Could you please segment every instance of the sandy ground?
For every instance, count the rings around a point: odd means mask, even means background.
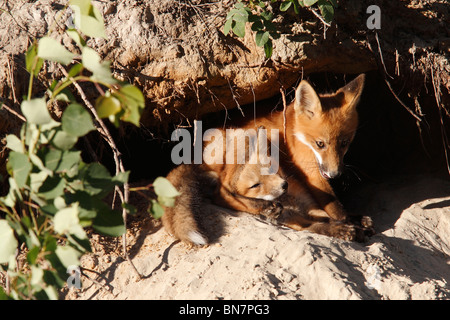
[[[359,212],[373,217],[377,233],[364,243],[349,242],[307,232],[300,232],[274,226],[246,214],[232,214],[218,213],[216,227],[223,232],[216,243],[204,248],[189,248],[184,244],[176,241],[162,228],[149,221],[142,226],[134,238],[130,235],[132,246],[130,251],[136,267],[145,277],[139,281],[128,263],[113,253],[107,254],[98,250],[83,259],[83,266],[98,272],[84,271],[94,282],[84,277],[82,290],[70,289],[65,299],[294,299],[450,299],[450,181],[430,176],[417,176],[393,179],[389,182],[368,187],[355,196],[355,202],[361,202]]]

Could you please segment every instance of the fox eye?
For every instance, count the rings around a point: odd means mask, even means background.
[[[325,146],[324,142],[319,140],[320,141],[316,141],[316,144],[319,149],[323,149]]]
[[[251,189],[256,188],[260,186],[260,183],[258,183],[254,184],[254,185],[249,188]]]

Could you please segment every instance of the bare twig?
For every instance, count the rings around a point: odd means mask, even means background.
[[[321,15],[317,13],[317,12],[314,8],[308,7],[307,7],[309,10],[310,11],[325,25],[323,26],[330,27],[331,25],[331,24],[326,22]]]
[[[316,10],[310,7],[307,7],[309,10],[311,12],[322,22],[324,26],[324,30],[323,35],[324,39],[326,39],[326,32],[329,27],[331,27],[331,24],[326,22],[321,15],[316,12]]]
[[[420,122],[423,120],[418,116],[403,102],[400,99],[396,94],[392,88],[388,80],[385,77],[385,82],[387,85],[389,89],[398,102],[418,121]]]
[[[124,166],[121,158],[121,154],[116,145],[114,140],[111,135],[108,129],[102,120],[98,115],[94,107],[87,98],[83,90],[79,84],[71,77],[70,77],[65,69],[61,67],[63,74],[71,80],[81,97],[84,102],[93,115],[96,121],[96,127],[98,132],[102,135],[104,139],[109,145],[112,149],[115,163],[116,171],[116,175],[122,172],[125,172]],[[124,255],[126,259],[130,264],[140,280],[143,276],[139,273],[128,254],[127,249],[126,231],[127,221],[127,211],[124,207],[122,210],[122,214],[125,227],[125,232],[122,238],[123,242],[122,241]],[[127,203],[129,199],[129,186],[128,182],[125,182],[123,188],[123,193],[120,188],[116,186],[115,190],[119,195],[121,199],[122,203]]]
[[[441,109],[440,92],[440,83],[439,74],[437,78],[436,78],[434,74],[433,65],[431,65],[431,77],[432,81],[435,98],[438,109],[440,119],[441,129],[441,136],[444,149],[444,151],[448,173],[450,174],[450,164],[448,152],[448,149],[450,146],[447,134],[446,133]],[[430,63],[431,64],[431,60]]]
[[[399,103],[416,119],[418,123],[422,121],[422,118],[420,117],[411,110],[398,96],[394,91],[390,83],[387,78],[388,75],[391,79],[395,79],[390,75],[388,74],[384,61],[382,54],[381,48],[378,36],[378,35],[375,31],[375,38],[377,42],[379,55],[380,55],[380,60],[383,66],[384,72],[384,74],[383,72],[385,82],[389,89],[392,94]],[[369,49],[373,54],[375,54],[369,41],[367,41]]]
[[[14,103],[17,103],[18,101],[16,95],[14,83],[14,75],[13,70],[10,64],[9,59],[7,59],[8,66],[8,70],[7,68],[9,75],[11,88],[13,95]],[[13,62],[15,61],[13,60],[12,60]]]
[[[283,106],[283,119],[284,137],[284,141],[286,141],[286,109],[287,105],[286,104],[286,100],[285,93],[283,87],[280,87],[280,92],[282,96]]]
[[[387,71],[384,61],[384,60],[380,44],[378,34],[379,33],[375,32],[375,38],[378,46],[378,50],[380,57],[380,59],[382,63],[386,76],[387,75],[392,79],[394,79]]]
[[[25,122],[26,122],[26,118],[22,115],[18,113],[10,107],[2,102],[0,102],[1,106],[1,108],[6,110],[17,117],[21,120]]]

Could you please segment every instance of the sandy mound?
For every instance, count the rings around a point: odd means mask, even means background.
[[[450,299],[450,182],[436,177],[416,176],[394,180],[362,190],[356,198],[364,199],[362,213],[372,215],[378,233],[365,243],[348,242],[306,232],[299,232],[270,225],[243,213],[239,215],[222,214],[223,235],[219,238],[217,243],[205,248],[190,248],[169,236],[164,229],[146,224],[136,237],[132,250],[134,263],[145,278],[137,282],[129,263],[114,255],[104,255],[98,252],[84,258],[84,266],[95,269],[98,274],[85,271],[96,283],[83,277],[83,289],[79,291],[71,289],[66,299],[79,299]]]

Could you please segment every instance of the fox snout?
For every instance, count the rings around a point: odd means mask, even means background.
[[[273,189],[270,196],[265,198],[267,200],[273,200],[281,196],[287,192],[288,186],[288,182],[285,180],[284,180],[275,188],[273,188]]]
[[[270,196],[265,198],[267,200],[274,200],[283,195],[287,192],[288,187],[288,183],[287,181],[283,179],[277,186],[273,188],[271,193]]]
[[[330,169],[327,167],[323,165],[320,165],[319,168],[321,175],[326,179],[334,179],[339,177],[342,173],[342,166],[340,166],[334,169]]]

